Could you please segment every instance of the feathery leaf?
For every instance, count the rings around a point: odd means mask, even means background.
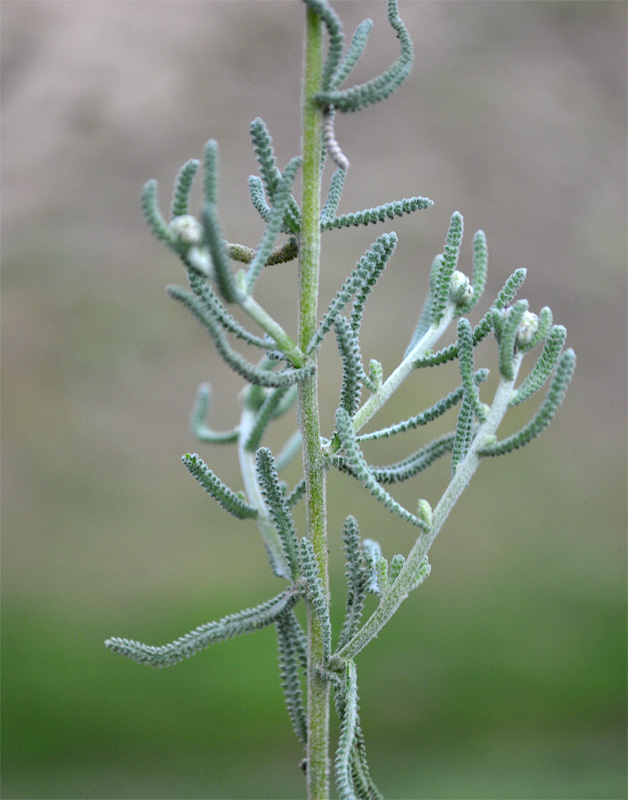
[[[338,640],[337,650],[341,649],[355,634],[358,630],[362,615],[366,590],[367,574],[362,559],[362,554],[360,546],[360,536],[357,521],[353,516],[348,516],[343,526],[342,540],[344,544],[344,549],[346,565],[347,591],[345,616]]]
[[[301,681],[301,674],[307,666],[307,657],[304,649],[303,632],[293,610],[279,616],[276,622],[281,680],[288,712],[295,732],[300,741],[305,744],[307,740],[307,722],[303,698],[303,691]]]
[[[460,306],[459,311],[462,313],[469,313],[475,306],[484,292],[487,277],[488,261],[488,254],[486,237],[483,231],[479,230],[475,234],[473,242],[473,269],[471,281],[471,286],[473,290],[472,296],[468,302]]]
[[[174,238],[170,231],[166,222],[160,212],[157,201],[158,183],[154,180],[149,180],[144,186],[141,193],[141,207],[145,218],[151,230],[158,240],[162,241],[171,246],[174,244]]]
[[[343,112],[350,112],[359,110],[373,103],[383,100],[395,91],[410,73],[413,59],[413,45],[408,31],[398,13],[397,0],[388,0],[388,18],[391,25],[395,30],[402,46],[398,60],[386,71],[374,79],[346,90],[322,91],[315,96],[315,100],[322,105],[331,105]]]
[[[205,243],[209,250],[214,268],[218,288],[225,301],[229,303],[240,302],[240,293],[236,286],[224,240],[222,236],[221,229],[215,205],[210,202],[203,205],[202,216]]]
[[[415,211],[430,208],[434,202],[428,198],[420,197],[412,197],[356,212],[337,216],[328,216],[321,220],[321,231],[337,228],[371,224],[393,219]]]
[[[334,323],[336,317],[359,290],[362,285],[372,280],[374,275],[380,275],[394,251],[397,241],[396,233],[382,234],[371,247],[361,258],[330,305],[317,330],[307,348],[307,353],[313,352],[319,345]]]
[[[447,433],[437,438],[405,459],[388,466],[375,466],[370,468],[374,477],[380,484],[392,484],[405,481],[414,477],[420,472],[425,470],[441,456],[452,450],[455,438],[455,433]]]
[[[204,204],[216,205],[218,201],[218,143],[214,140],[210,140],[204,145],[203,158],[204,162],[203,181],[203,194]]]
[[[295,485],[292,491],[286,498],[286,505],[290,508],[297,504],[300,499],[305,495],[306,489],[306,483],[304,477]]]
[[[274,152],[272,145],[272,140],[265,124],[262,119],[258,117],[251,122],[250,129],[254,150],[260,168],[261,176],[269,202],[273,202],[276,189],[281,177],[281,173],[276,164]]]
[[[524,446],[539,435],[551,422],[563,400],[575,368],[576,358],[572,349],[565,351],[560,359],[546,398],[537,413],[529,423],[516,433],[500,441],[487,445],[477,452],[479,456],[497,456],[507,453]]]
[[[450,393],[425,411],[415,416],[397,424],[369,433],[357,436],[357,441],[360,442],[385,438],[425,425],[441,416],[460,401],[463,395],[463,387],[461,386]],[[484,369],[477,371],[473,377],[474,382],[480,383],[485,381],[488,375],[488,370]]]
[[[500,310],[505,308],[511,303],[526,277],[526,269],[519,268],[507,280],[490,310],[473,329],[473,343],[475,348],[493,329],[493,313],[495,309]],[[416,368],[437,366],[452,360],[458,356],[458,349],[457,344],[452,344],[433,354],[416,360],[415,364]]]
[[[176,299],[178,299],[188,307],[201,323],[208,327],[206,321],[208,317],[229,333],[233,334],[238,338],[252,345],[262,349],[268,349],[269,341],[260,337],[256,336],[245,329],[227,310],[206,280],[195,273],[190,273],[188,277],[190,286],[194,293],[196,301],[191,298],[189,303],[182,297],[186,290],[180,290],[179,297],[174,291],[174,287],[167,287],[167,292]]]
[[[267,263],[282,225],[290,197],[291,188],[297,171],[301,163],[301,159],[297,157],[290,161],[277,185],[273,200],[273,208],[269,217],[266,229],[256,251],[255,255],[250,264],[246,277],[246,290],[250,294],[262,269]]]
[[[273,372],[259,367],[251,363],[230,347],[218,324],[206,311],[194,296],[177,286],[168,286],[167,290],[169,295],[186,305],[206,328],[211,336],[218,351],[227,364],[250,383],[260,386],[277,388],[294,384],[311,374],[314,367],[305,367],[297,369],[288,368],[278,372]]]
[[[368,41],[369,36],[373,26],[373,21],[370,19],[365,19],[360,23],[356,29],[349,47],[346,53],[335,72],[330,83],[329,89],[336,89],[343,80],[348,76],[360,57],[364,50]]]
[[[258,510],[248,504],[243,499],[224,484],[197,454],[186,453],[182,458],[183,462],[193,476],[207,493],[211,495],[223,508],[238,519],[254,518],[258,517]]]
[[[344,36],[341,21],[331,6],[324,0],[305,0],[306,4],[321,18],[327,29],[329,37],[329,49],[326,61],[323,70],[321,80],[321,85],[325,90],[330,86],[331,78],[336,70],[341,57],[344,44]]]
[[[432,325],[438,325],[442,319],[449,299],[451,280],[457,265],[459,253],[463,232],[463,216],[458,212],[454,212],[451,219],[444,250],[440,264],[440,268],[433,272],[432,279],[434,283],[432,292],[433,300],[431,307]]]
[[[256,418],[248,437],[244,443],[244,449],[250,452],[255,452],[258,448],[268,425],[284,395],[290,387],[280,387],[269,392],[266,397],[256,416]]]
[[[346,684],[343,693],[342,714],[339,740],[335,760],[335,778],[340,800],[357,800],[354,790],[351,768],[351,759],[354,749],[358,719],[357,673],[354,662],[350,660],[346,666]]]
[[[287,441],[284,446],[278,454],[276,460],[276,466],[278,473],[288,465],[301,449],[302,443],[302,436],[300,430],[296,430],[293,434]]]
[[[451,476],[454,476],[458,466],[468,453],[473,436],[474,410],[473,404],[469,397],[464,396],[462,404],[459,413],[455,437],[453,444],[452,453]]]
[[[106,640],[105,645],[108,649],[125,656],[139,663],[156,668],[168,667],[189,657],[216,642],[226,640],[268,626],[294,607],[300,596],[301,589],[293,586],[287,589],[274,598],[255,607],[205,624],[169,644],[162,646],[151,646],[136,641],[116,637]]]
[[[230,431],[222,432],[215,431],[207,426],[205,422],[209,409],[211,398],[211,388],[209,383],[204,383],[199,386],[197,394],[196,401],[190,419],[190,427],[192,432],[197,439],[202,442],[220,444],[237,442],[239,434],[239,428],[237,427]]]
[[[290,566],[292,580],[296,580],[299,573],[296,532],[292,518],[284,496],[280,488],[274,461],[271,451],[267,448],[260,448],[256,454],[256,463],[258,479],[264,497],[274,526],[281,540],[287,561]]]
[[[269,221],[271,213],[271,209],[266,200],[263,183],[260,177],[254,175],[250,175],[248,181],[250,198],[254,207],[266,223]]]
[[[421,520],[402,506],[380,485],[372,471],[367,464],[357,442],[350,416],[344,408],[338,408],[336,414],[337,431],[348,463],[354,476],[363,483],[373,496],[383,503],[388,510],[414,525],[424,528],[424,524]]]
[[[525,401],[542,387],[554,369],[560,357],[567,333],[566,328],[558,325],[553,327],[548,336],[542,353],[532,370],[517,389],[509,401],[509,407],[513,407]]]
[[[193,180],[201,163],[196,159],[189,159],[181,168],[177,176],[175,181],[170,211],[170,215],[171,219],[188,214],[189,200]]]
[[[299,554],[300,571],[307,584],[307,595],[320,623],[323,634],[323,646],[325,662],[331,656],[331,623],[329,617],[328,603],[325,590],[321,581],[319,564],[311,542],[304,536],[300,541]]]
[[[478,388],[479,384],[473,371],[473,336],[470,323],[466,318],[461,317],[457,325],[458,339],[459,367],[462,381],[462,385],[465,397],[473,409],[475,414],[480,421],[484,421],[486,417],[486,407],[481,403]]]
[[[352,417],[358,408],[361,391],[361,384],[364,376],[359,345],[356,334],[347,321],[342,315],[338,315],[334,323],[338,348],[342,361],[343,372],[342,387],[340,399],[340,406],[346,409]]]
[[[390,565],[390,572],[389,579],[391,584],[396,580],[402,567],[405,562],[405,557],[400,554],[395,554],[391,560]]]
[[[388,564],[386,560],[382,555],[379,543],[371,539],[365,539],[362,546],[366,571],[365,587],[367,592],[379,596],[385,591],[388,577]]]
[[[325,223],[334,218],[339,204],[342,192],[344,181],[346,174],[345,170],[338,168],[334,173],[331,180],[326,200],[321,212],[320,221],[321,230],[324,230]]]
[[[495,333],[499,343],[499,370],[501,375],[507,380],[513,380],[514,376],[514,367],[513,360],[516,348],[516,340],[520,324],[524,315],[528,309],[528,303],[525,299],[516,302],[513,306],[505,310],[501,316],[501,326],[496,326]],[[500,317],[495,314],[494,325]]]

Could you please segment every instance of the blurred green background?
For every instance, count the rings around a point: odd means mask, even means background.
[[[253,524],[237,524],[202,493],[179,463],[180,454],[196,448],[230,485],[239,485],[234,451],[195,444],[186,424],[197,385],[207,379],[216,387],[211,424],[227,428],[237,420],[233,401],[242,384],[219,360],[197,324],[164,295],[163,285],[183,279],[177,261],[146,231],[136,202],[143,182],[158,178],[165,208],[176,171],[213,136],[221,145],[221,208],[227,238],[254,245],[262,229],[248,202],[247,176],[256,170],[247,125],[258,114],[270,125],[280,166],[298,152],[302,5],[298,2],[144,2],[4,0],[2,4],[3,390],[3,798],[304,798],[299,752],[282,704],[272,629],[214,647],[172,670],[150,671],[107,652],[101,642],[113,634],[161,644],[212,618],[261,602],[278,591]],[[322,307],[378,233],[393,228],[401,236],[397,251],[367,310],[361,351],[393,369],[414,329],[432,259],[441,250],[452,211],[465,216],[462,269],[470,267],[472,233],[482,227],[490,243],[489,286],[476,320],[515,267],[530,268],[522,295],[537,310],[548,303],[579,356],[575,381],[552,428],[522,452],[483,464],[431,552],[432,576],[359,660],[361,707],[374,778],[388,798],[625,798],[625,685],[626,651],[625,538],[626,3],[622,2],[402,2],[400,6],[417,46],[413,76],[387,104],[337,119],[337,135],[351,163],[341,212],[418,194],[433,198],[435,207],[385,227],[327,234],[323,249]],[[339,529],[346,513],[356,512],[364,534],[380,539],[387,557],[410,548],[414,531],[389,515],[352,481],[333,475],[330,480],[330,544],[336,621],[344,604]],[[367,15],[377,23],[357,78],[364,81],[398,56],[383,0],[336,3],[349,35]],[[424,408],[456,384],[455,368],[414,376],[384,414],[388,423]],[[294,331],[295,269],[288,264],[267,275],[258,299]],[[435,504],[447,481],[447,464],[397,494],[411,507],[421,495]],[[332,346],[324,350],[323,425],[329,432],[340,381]],[[416,449],[431,431],[371,449],[374,462],[384,463]],[[276,449],[292,428],[282,423],[267,443]],[[494,349],[487,345],[477,365],[495,368]],[[508,423],[514,431],[533,410],[525,408]]]

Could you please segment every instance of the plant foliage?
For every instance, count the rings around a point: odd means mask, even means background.
[[[121,638],[107,639],[107,648],[152,667],[167,667],[214,643],[274,624],[277,632],[280,674],[290,721],[310,760],[306,767],[311,796],[326,797],[325,764],[312,760],[310,746],[315,732],[315,709],[303,690],[321,681],[333,690],[340,731],[334,766],[338,795],[345,800],[381,797],[370,776],[359,715],[356,656],[379,632],[410,593],[429,575],[428,550],[482,459],[504,455],[526,445],[549,425],[564,397],[576,364],[573,350],[564,350],[566,331],[545,307],[536,316],[517,295],[526,270],[515,271],[475,326],[467,316],[481,299],[486,283],[488,253],[485,233],[474,235],[471,276],[462,271],[463,216],[453,213],[442,251],[434,258],[421,314],[400,363],[388,376],[374,357],[365,368],[359,339],[367,301],[384,269],[390,264],[398,239],[394,232],[382,232],[356,263],[305,340],[288,332],[255,300],[256,289],[273,265],[298,260],[303,271],[311,258],[311,203],[298,203],[292,192],[296,175],[303,166],[305,185],[311,179],[306,156],[296,155],[280,168],[266,124],[258,117],[249,126],[258,173],[249,178],[249,196],[265,227],[255,246],[226,241],[219,212],[218,143],[209,140],[202,157],[202,201],[197,217],[190,213],[190,193],[201,162],[191,158],[176,176],[168,221],[159,210],[156,181],[148,181],[141,193],[142,210],[152,233],[179,257],[188,286],[168,286],[168,294],[188,309],[207,332],[219,355],[244,381],[240,416],[231,431],[216,431],[207,424],[211,394],[209,383],[200,387],[191,420],[192,434],[204,445],[237,443],[243,488],[229,489],[196,453],[183,455],[183,463],[202,488],[229,513],[258,527],[274,574],[286,584],[278,595],[254,607],[203,625],[166,646],[156,647]],[[306,100],[320,117],[312,142],[322,167],[325,152],[336,167],[314,224],[316,238],[328,230],[386,222],[430,207],[433,201],[417,196],[338,215],[349,163],[336,138],[334,120],[345,112],[357,112],[388,97],[409,76],[414,48],[394,0],[388,0],[388,20],[399,41],[400,55],[379,77],[342,89],[365,49],[373,22],[361,22],[346,50],[342,22],[326,0],[304,0],[310,20],[327,32],[327,52],[320,65],[317,85]],[[390,512],[418,529],[416,541],[408,554],[385,559],[380,542],[361,538],[356,517],[349,515],[341,531],[346,563],[345,616],[335,642],[330,620],[326,548],[320,549],[309,527],[299,539],[291,510],[305,498],[310,522],[314,511],[324,519],[324,503],[312,486],[313,469],[321,480],[332,469],[349,474]],[[459,380],[441,400],[411,417],[366,431],[362,430],[412,373],[455,360],[459,366]],[[333,331],[343,368],[334,428],[311,440],[308,397],[321,346]],[[425,427],[455,410],[449,431],[430,439],[396,463],[377,467],[362,452],[362,444]],[[434,508],[423,498],[413,510],[403,507],[386,488],[416,477],[438,460],[449,457],[451,479]],[[518,432],[499,440],[497,431],[508,409],[527,401],[548,382],[547,396]],[[298,394],[301,412],[294,431],[276,457],[262,442],[275,419],[293,413]],[[475,349],[488,336],[494,338],[499,382],[493,392],[484,392],[489,369],[474,367]],[[281,471],[303,450],[305,476],[290,488],[280,479]],[[539,348],[541,352],[523,380],[517,381],[523,359]],[[308,631],[304,630],[294,611],[302,599],[309,609]],[[317,307],[313,290],[301,287],[300,307]],[[455,320],[458,330],[454,344],[438,345]],[[370,593],[376,597],[376,609],[364,620],[365,597]]]

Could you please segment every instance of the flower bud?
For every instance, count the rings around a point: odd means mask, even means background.
[[[474,290],[470,283],[469,278],[463,273],[457,270],[455,270],[452,276],[450,284],[450,296],[453,302],[459,305],[463,305],[467,303],[473,298]]]
[[[539,317],[532,312],[526,311],[523,316],[516,335],[516,344],[519,346],[525,346],[531,341],[538,330],[539,326]]]
[[[173,218],[169,224],[169,229],[178,237],[180,241],[186,244],[198,244],[202,241],[203,233],[200,223],[191,215],[183,215]]]

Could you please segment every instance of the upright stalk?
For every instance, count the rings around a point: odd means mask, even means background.
[[[304,353],[317,327],[317,309],[320,260],[320,208],[322,141],[322,111],[311,99],[320,88],[322,69],[322,24],[320,16],[308,7],[306,11],[306,24],[302,110],[302,144],[303,166],[302,220],[299,267],[299,346]],[[322,583],[328,598],[329,594],[326,518],[325,470],[321,451],[317,383],[317,371],[299,383],[299,424],[302,431],[304,475],[306,483],[306,515],[307,535],[311,542],[318,561]],[[319,670],[324,658],[323,633],[319,620],[309,602],[307,612],[308,639],[307,710],[307,779],[309,800],[326,800],[329,796],[329,683],[321,678]],[[308,355],[309,362],[316,361],[316,353]]]

